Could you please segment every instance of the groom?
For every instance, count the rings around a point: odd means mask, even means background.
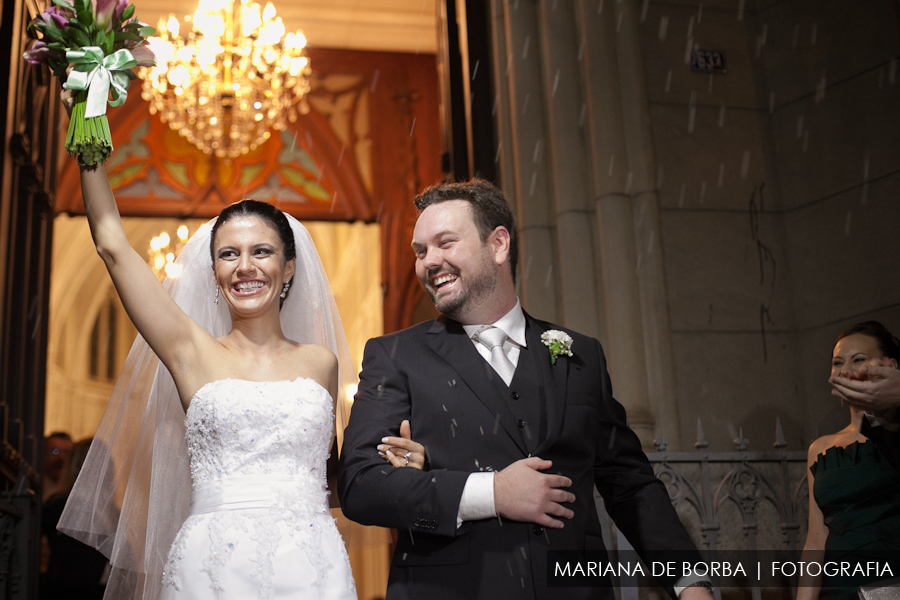
[[[420,213],[413,236],[417,275],[442,317],[367,343],[360,383],[344,438],[339,493],[344,514],[357,522],[399,529],[399,537],[392,561],[387,599],[413,599],[614,598],[610,587],[550,587],[547,572],[548,550],[605,551],[592,492],[595,483],[613,520],[646,562],[662,556],[695,562],[700,558],[671,505],[664,485],[656,479],[635,435],[627,426],[624,408],[614,399],[602,349],[596,340],[569,330],[572,355],[559,354],[554,362],[540,334],[563,329],[535,319],[523,312],[515,292],[517,238],[514,218],[502,193],[484,180],[432,186],[415,199]],[[375,450],[383,436],[398,436],[398,424],[409,419],[412,439],[426,447],[426,469],[393,468]],[[711,597],[695,578],[658,578],[671,595],[678,591],[682,600]]]

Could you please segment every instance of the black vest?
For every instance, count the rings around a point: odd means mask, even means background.
[[[499,376],[492,377],[492,381],[504,398],[514,418],[523,444],[529,453],[533,453],[546,436],[546,396],[540,376],[541,371],[534,358],[534,349],[523,347],[520,351],[515,371],[511,383],[508,387]]]

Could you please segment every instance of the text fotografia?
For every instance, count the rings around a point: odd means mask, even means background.
[[[633,551],[621,552],[613,558],[604,551],[548,551],[546,567],[547,580],[550,587],[650,587],[664,583],[672,583],[684,577],[695,576],[708,579],[718,588],[773,587],[777,588],[794,587],[825,577],[834,585],[841,586],[842,580],[853,587],[858,587],[853,582],[863,579],[868,581],[891,579],[900,574],[900,556],[878,556],[879,560],[827,560],[823,557],[810,560],[805,555],[801,561],[800,552],[772,551],[745,552],[741,551],[718,551],[714,559],[704,556],[698,562],[695,555],[688,561],[674,553],[665,553],[658,557],[664,559],[642,561]]]
[[[889,563],[883,563],[876,561],[855,562],[849,561],[831,561],[823,563],[798,561],[781,563],[775,562],[771,563],[771,573],[773,577],[779,574],[789,577],[798,576],[811,576],[816,577],[823,575],[830,577],[854,577],[863,576],[867,577],[890,578],[894,576]]]

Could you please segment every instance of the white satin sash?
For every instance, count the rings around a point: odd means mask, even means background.
[[[264,475],[237,476],[195,484],[192,489],[189,515],[196,515],[226,510],[269,508],[278,505],[286,490],[296,487],[299,483],[297,478],[289,476]],[[324,508],[327,512],[327,498]]]

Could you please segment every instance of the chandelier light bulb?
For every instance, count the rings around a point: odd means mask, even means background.
[[[182,266],[173,262],[165,263],[164,269],[165,275],[172,277],[176,277],[180,275],[182,271]]]
[[[148,46],[153,53],[157,62],[157,66],[152,68],[162,68],[163,70],[168,69],[166,65],[172,58],[175,52],[175,49],[173,45],[167,41],[157,37],[148,38]]]
[[[262,16],[263,21],[268,22],[275,18],[276,14],[276,11],[274,6],[271,2],[267,2],[263,11]]]
[[[200,67],[211,67],[215,65],[217,60],[217,56],[211,52],[207,51],[200,51],[196,57],[196,61]]]
[[[298,57],[290,60],[290,69],[289,74],[293,77],[297,76],[303,69],[306,65],[302,57]]]
[[[183,46],[177,50],[177,59],[179,62],[178,66],[181,67],[188,68],[184,65],[190,64],[195,54],[194,47],[190,46]]]
[[[166,27],[165,28],[172,37],[176,37],[179,35],[180,25],[177,19],[172,14],[166,23]]]

